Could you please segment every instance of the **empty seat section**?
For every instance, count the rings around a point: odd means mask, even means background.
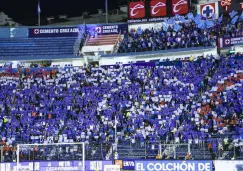
[[[53,38],[17,38],[19,39],[14,38],[4,39],[0,39],[0,57],[4,57],[21,56],[26,55],[30,56],[39,55],[72,55],[73,53],[73,48],[76,37],[57,37]]]

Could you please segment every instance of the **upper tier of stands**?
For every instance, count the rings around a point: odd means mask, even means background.
[[[163,24],[161,28],[147,28],[143,29],[139,28],[134,29],[130,26],[131,29],[127,32],[119,33],[123,35],[116,34],[112,35],[101,35],[95,32],[89,33],[88,39],[86,40],[86,34],[88,30],[85,25],[81,26],[84,27],[77,37],[32,38],[17,38],[18,36],[14,38],[0,38],[0,59],[21,60],[25,57],[29,59],[46,59],[47,56],[53,56],[62,58],[66,55],[68,58],[80,53],[83,45],[88,46],[87,55],[94,54],[93,52],[100,51],[103,55],[102,48],[96,48],[95,46],[106,46],[105,49],[111,53],[116,52],[120,53],[135,52],[153,51],[173,49],[186,49],[190,47],[200,47],[217,46],[217,38],[222,37],[236,37],[242,35],[241,25],[243,20],[239,18],[235,24],[232,24],[229,17],[224,17],[222,21],[220,22],[216,20],[214,26],[207,28],[201,28],[196,20],[192,20],[179,23],[180,27],[180,31],[175,29],[175,25],[171,24],[165,29]],[[12,30],[11,34],[17,34],[18,31],[14,32]],[[21,32],[21,28],[16,29]],[[28,37],[27,30],[26,32],[26,37]],[[119,42],[119,46],[117,46],[117,42]],[[24,35],[21,34],[20,37]]]

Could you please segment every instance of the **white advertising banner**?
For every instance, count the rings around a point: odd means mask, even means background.
[[[129,32],[131,29],[138,30],[136,29],[141,28],[143,30],[148,29],[152,29],[152,28],[156,30],[160,30],[162,26],[162,22],[158,22],[160,23],[152,23],[140,24],[142,23],[138,24],[133,24],[128,26]]]
[[[120,166],[118,165],[104,165],[104,171],[120,171]]]
[[[230,171],[243,171],[243,160],[216,160],[215,163],[215,171],[227,171],[225,170]]]

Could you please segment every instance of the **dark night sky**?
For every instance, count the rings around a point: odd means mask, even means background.
[[[105,9],[105,0],[40,0],[41,11],[41,15],[42,19],[49,16],[56,16],[62,14],[67,14],[70,16],[81,16],[83,11],[88,11],[91,13],[97,13],[97,8]],[[38,0],[1,0],[0,7],[0,11],[4,12],[15,21],[20,22],[26,22],[28,20],[35,20],[37,17],[37,8]],[[113,9],[118,7],[119,3],[124,0],[112,0],[108,0],[109,8],[109,9]]]

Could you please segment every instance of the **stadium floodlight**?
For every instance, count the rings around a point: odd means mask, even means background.
[[[80,160],[79,164],[79,170],[85,171],[85,143],[83,142],[75,142],[73,143],[56,143],[36,144],[19,144],[18,143],[16,152],[17,162],[16,171],[22,171],[24,170],[26,166],[22,166],[21,163],[21,157],[23,156],[19,155],[25,153],[33,154],[33,168],[28,168],[28,170],[40,170],[35,167],[40,167],[36,164],[39,162],[35,162],[35,152],[36,148],[39,152],[45,152],[45,156],[44,154],[45,160],[53,160],[51,159],[47,159],[46,157],[56,157],[58,154],[60,158],[61,157],[65,156],[60,152],[63,151],[66,153],[71,152],[69,155],[73,157],[78,157],[74,159],[76,160]],[[66,169],[70,166],[63,165],[65,166],[61,166],[58,168],[60,171],[64,170],[68,170]]]

